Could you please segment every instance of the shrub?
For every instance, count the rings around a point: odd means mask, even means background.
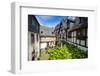
[[[56,59],[71,59],[72,58],[71,53],[69,53],[67,48],[65,47],[67,46],[61,47],[55,46],[57,47],[52,48],[48,50],[48,53],[50,57],[49,59],[53,60]]]
[[[50,48],[48,49],[49,59],[53,60],[56,59],[78,59],[87,58],[88,56],[88,52],[83,50],[82,50],[76,46],[75,45],[64,42],[63,43],[62,42],[63,46],[60,46],[60,44],[52,48]]]
[[[87,58],[88,56],[88,52],[80,49],[80,48],[72,44],[67,43],[63,44],[67,46],[66,47],[70,50],[69,51],[72,55],[73,60],[74,59],[83,58]]]

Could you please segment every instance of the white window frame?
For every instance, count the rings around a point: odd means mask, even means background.
[[[96,20],[95,16],[96,18],[96,8],[94,7],[88,7],[68,6],[64,7],[66,6],[62,6],[60,7],[60,4],[55,4],[57,5],[53,6],[51,4],[47,4],[50,6],[45,6],[45,4],[41,5],[37,5],[33,3],[21,3],[15,2],[11,4],[11,31],[12,29],[11,34],[11,48],[12,46],[11,51],[11,71],[14,73],[20,73],[27,72],[26,70],[22,69],[22,61],[21,54],[22,56],[21,47],[22,47],[21,44],[21,38],[22,34],[21,29],[22,29],[21,26],[21,8],[25,7],[32,8],[42,9],[43,7],[43,9],[56,10],[67,10],[82,11],[80,12],[84,11],[88,11],[94,13],[92,14],[94,19],[93,24],[95,25]],[[65,70],[76,68],[88,68],[88,69],[94,66],[95,62],[94,64],[95,60],[95,57],[92,57],[95,52],[93,50],[95,47],[96,46],[92,45],[90,45],[92,43],[90,43],[92,39],[93,41],[91,42],[94,42],[95,45],[95,40],[93,40],[94,38],[91,39],[89,38],[88,37],[89,43],[88,42],[89,46],[90,44],[89,50],[92,50],[92,51],[91,52],[89,55],[90,60],[86,59],[82,60],[76,60],[78,59],[72,60],[61,60],[41,61],[35,63],[34,61],[33,64],[34,62],[37,66],[37,71],[35,71],[36,67],[33,71],[31,71],[34,66],[34,64],[29,70],[28,68],[28,72],[37,72],[48,71],[59,70],[59,69],[63,70],[67,69]],[[96,26],[92,26],[90,31],[88,33],[89,36],[91,37],[95,36],[93,37],[97,37],[94,35],[96,35],[95,30],[96,30]],[[40,69],[38,65],[40,64],[38,63],[42,64],[41,63],[45,65],[44,67],[46,68],[42,70],[42,69],[38,71],[38,69]],[[49,66],[54,66],[50,68],[47,67],[49,62],[50,63],[52,64],[49,64]],[[91,30],[93,32],[94,32],[91,36],[90,34]],[[64,63],[69,62],[66,64]],[[93,49],[93,47],[91,46],[94,46],[94,47]],[[58,5],[59,7],[57,7]],[[91,60],[92,58],[92,62]],[[59,65],[60,63],[60,67]],[[28,66],[27,64],[26,66]],[[87,64],[84,64],[85,63]]]

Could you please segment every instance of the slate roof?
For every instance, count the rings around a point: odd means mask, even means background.
[[[54,28],[50,27],[48,27],[40,25],[40,36],[55,36],[54,32]]]
[[[85,17],[82,18],[81,16],[79,20],[79,17],[76,17],[76,21],[74,22],[74,26],[73,26],[68,30],[71,31],[72,31],[83,28],[87,28],[88,27],[87,18]],[[80,22],[80,19],[83,19],[83,22]]]

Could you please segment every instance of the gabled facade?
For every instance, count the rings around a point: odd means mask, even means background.
[[[43,26],[41,24],[40,29],[40,50],[45,50],[46,48],[55,46],[56,37],[55,36],[54,32],[54,28]]]

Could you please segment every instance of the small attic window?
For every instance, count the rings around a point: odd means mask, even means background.
[[[40,32],[43,33],[43,31]]]

